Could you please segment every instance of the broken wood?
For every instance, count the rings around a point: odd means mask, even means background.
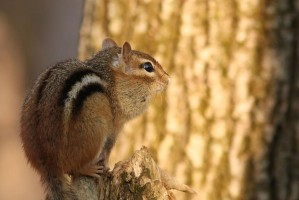
[[[151,156],[147,148],[143,147],[134,153],[132,157],[125,161],[118,162],[112,171],[103,174],[102,178],[98,183],[94,178],[79,176],[81,177],[74,177],[73,181],[73,185],[79,198],[79,199],[100,200],[123,200],[146,199],[172,200],[176,199],[174,195],[171,191],[172,189],[190,193],[197,194],[194,190],[186,185],[179,182],[164,171],[159,168]]]

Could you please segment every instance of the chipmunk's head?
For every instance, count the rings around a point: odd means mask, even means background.
[[[139,51],[132,50],[131,45],[126,41],[121,48],[121,53],[117,55],[114,59],[112,66],[114,69],[132,78],[141,79],[148,84],[153,93],[159,92],[163,90],[167,85],[169,81],[169,75],[164,71],[162,67],[154,58],[147,54]],[[112,39],[108,38],[103,41],[102,49],[107,49],[113,47],[117,47],[117,45]]]
[[[121,48],[112,40],[108,38],[104,40],[102,46],[102,50],[116,47],[120,50],[118,54],[113,59],[111,66],[114,71],[116,71],[117,85],[118,90],[121,97],[121,102],[127,102],[127,104],[131,104],[131,110],[136,110],[134,115],[138,115],[146,108],[149,101],[150,97],[159,92],[163,91],[168,84],[169,80],[169,75],[164,71],[162,67],[154,58],[147,54],[139,51],[132,50],[131,45],[126,41]]]

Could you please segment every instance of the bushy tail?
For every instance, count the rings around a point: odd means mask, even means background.
[[[47,185],[46,200],[78,200],[77,196],[68,182],[68,181],[65,176],[59,177],[51,177],[49,176],[43,180]]]

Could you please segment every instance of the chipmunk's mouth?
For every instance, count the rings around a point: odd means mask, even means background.
[[[164,91],[167,85],[167,83],[159,82],[157,85],[156,89],[155,90],[156,93],[160,93]]]
[[[145,102],[146,102],[146,97],[143,97],[141,101],[142,103]]]
[[[149,103],[149,102],[153,95],[144,95],[146,96],[142,96],[140,100],[140,103],[146,104]]]

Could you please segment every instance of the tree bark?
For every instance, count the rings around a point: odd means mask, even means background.
[[[146,145],[161,168],[166,169],[181,181],[195,188],[202,199],[217,200],[222,199],[241,200],[245,199],[264,200],[290,200],[299,198],[298,148],[299,140],[299,105],[298,38],[298,0],[272,0],[200,0],[156,1],[86,0],[84,17],[81,32],[79,57],[83,59],[99,50],[104,37],[111,37],[121,44],[126,40],[131,42],[134,49],[145,51],[153,55],[162,65],[171,76],[171,82],[165,94],[154,102],[147,113],[128,125],[112,153],[112,162],[125,158],[142,145]],[[193,199],[191,195],[179,193],[175,196],[179,199]]]
[[[268,199],[279,200],[291,200],[299,198],[299,175],[298,171],[299,165],[299,151],[298,147],[299,141],[299,75],[298,65],[299,58],[298,49],[299,45],[298,38],[299,19],[298,10],[298,5],[299,1],[293,0],[285,1],[281,0],[277,0],[273,7],[272,14],[276,25],[272,27],[272,32],[268,34],[271,36],[272,46],[274,50],[277,64],[276,67],[276,75],[274,78],[275,85],[274,96],[274,104],[270,119],[270,123],[273,125],[271,130],[272,136],[269,142],[268,149],[266,156],[268,163],[266,170],[266,174],[268,178]]]
[[[170,190],[172,189],[195,194],[195,191],[185,185],[178,182],[157,166],[147,149],[144,147],[137,151],[136,151],[130,159],[117,163],[112,171],[103,174],[99,182],[92,178],[83,176],[73,177],[72,184],[79,199],[86,200],[84,199],[93,200],[126,200],[147,199],[170,200],[175,200],[176,198]]]

